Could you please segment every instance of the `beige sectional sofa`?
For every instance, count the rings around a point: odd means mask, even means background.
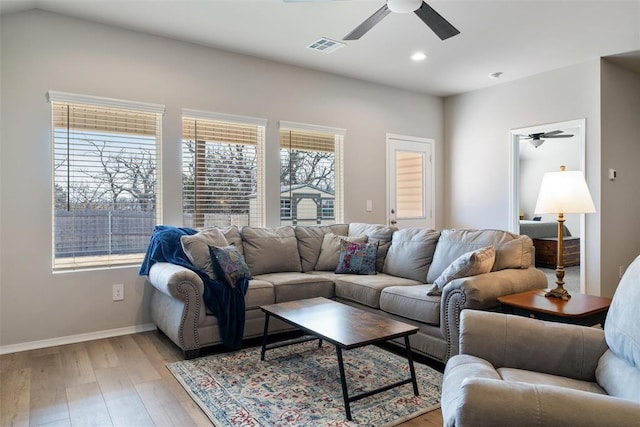
[[[263,305],[320,296],[328,298],[419,326],[419,333],[411,336],[411,347],[415,352],[444,363],[458,352],[459,320],[461,309],[497,310],[497,297],[547,286],[546,275],[533,266],[534,250],[531,238],[497,230],[446,230],[438,231],[421,228],[398,229],[378,224],[351,223],[325,226],[287,226],[275,228],[232,227],[222,230],[227,242],[237,247],[243,255],[252,274],[245,300],[246,304],[244,338],[257,337],[263,334],[264,316],[259,307]],[[183,350],[186,358],[197,357],[201,348],[222,343],[217,318],[208,313],[203,302],[204,283],[196,273],[185,267],[158,261],[149,268],[148,281],[152,284],[151,316],[158,328]],[[338,274],[334,273],[339,257],[339,243],[341,238],[377,243],[376,275]],[[451,278],[451,267],[471,251],[491,249],[494,258],[488,272],[464,278],[464,270]],[[270,334],[290,330],[290,326],[274,320],[270,324]],[[440,288],[434,286],[433,282],[440,282]]]

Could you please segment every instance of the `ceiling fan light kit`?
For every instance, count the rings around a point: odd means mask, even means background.
[[[530,142],[530,143],[534,148],[538,148],[540,146],[544,143],[544,140],[540,139],[532,139]]]
[[[387,6],[392,12],[399,13],[408,13],[413,12],[419,8],[422,4],[422,0],[387,0]]]

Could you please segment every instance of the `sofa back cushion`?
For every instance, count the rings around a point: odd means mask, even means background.
[[[314,269],[318,271],[335,271],[339,263],[341,248],[341,241],[344,240],[354,243],[367,243],[368,239],[366,236],[345,236],[332,233],[328,233],[324,235],[320,252],[317,262]]]
[[[427,273],[432,262],[437,243],[441,232],[425,228],[405,228],[393,232],[391,244],[386,256],[383,269],[384,273],[399,277],[416,280],[425,283],[427,277]]]
[[[391,244],[393,232],[397,230],[397,227],[393,227],[381,224],[351,223],[349,225],[348,236],[367,236],[368,243],[378,242],[378,250],[376,264],[376,270],[382,273],[386,256]]]
[[[506,231],[494,230],[450,229],[441,232],[427,277],[427,282],[432,283],[443,273],[446,268],[462,255],[468,252],[488,246],[494,246],[496,251],[495,262],[491,271],[497,271],[508,268],[529,268],[533,262],[533,243],[530,237],[523,235],[517,235]]]
[[[244,255],[244,251],[243,247],[242,238],[240,231],[236,225],[232,225],[224,228],[220,228],[220,230],[226,239],[229,245],[236,246],[240,253]]]
[[[312,271],[315,267],[320,254],[324,236],[329,233],[346,236],[348,232],[348,224],[333,224],[328,226],[295,226],[295,234],[297,239],[298,249],[300,255],[302,272]]]
[[[256,228],[247,226],[242,228],[241,232],[244,250],[244,256],[252,274],[257,275],[276,272],[301,272],[301,264],[297,241],[293,226],[286,226],[275,228]]]
[[[194,235],[185,235],[179,238],[183,251],[194,266],[199,269],[205,271],[212,280],[216,278],[214,266],[210,255],[209,246],[220,247],[227,247],[228,241],[220,230],[216,228],[208,228],[201,231]]]

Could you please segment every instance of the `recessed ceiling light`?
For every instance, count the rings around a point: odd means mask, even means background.
[[[496,72],[488,74],[488,77],[492,79],[499,79],[503,73],[501,72]]]
[[[427,57],[427,55],[423,52],[415,52],[411,57],[412,60],[415,61],[421,61],[426,59]]]

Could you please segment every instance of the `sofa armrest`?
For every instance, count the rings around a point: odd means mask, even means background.
[[[542,321],[518,316],[471,310],[464,310],[461,316],[460,339],[460,353],[476,356],[488,361],[496,368],[507,367],[541,372],[588,381],[595,381],[595,371],[600,358],[608,349],[602,329],[559,323]]]
[[[456,399],[447,403],[443,408],[444,426],[469,427],[508,425],[525,427],[530,426],[573,426],[590,427],[635,425],[640,417],[640,405],[628,400],[560,387],[503,381],[498,379],[470,378],[462,381]]]
[[[506,269],[454,280],[447,284],[443,290],[443,298],[449,293],[458,290],[465,293],[466,297],[461,309],[467,308],[480,309],[490,309],[499,305],[497,298],[501,296],[513,294],[535,289],[542,289],[548,287],[548,281],[546,275],[540,270],[533,267],[525,269]]]
[[[204,284],[196,273],[184,267],[169,263],[156,263],[149,269],[148,281],[158,292],[152,296],[151,316],[156,326],[160,329],[185,352],[185,358],[197,357],[200,348],[199,326],[204,320],[206,316],[203,297],[204,289]]]
[[[441,301],[440,324],[442,334],[447,339],[448,347],[446,360],[458,353],[458,343],[461,311],[468,308],[480,310],[496,309],[499,305],[497,298],[501,296],[536,289],[547,288],[548,282],[545,274],[541,270],[531,267],[526,269],[506,269],[453,280],[444,287]]]
[[[197,298],[202,299],[204,292],[204,284],[198,275],[194,272],[184,267],[169,263],[161,262],[155,264],[150,268],[148,278],[149,282],[158,290],[166,295],[180,300],[185,301],[192,295]]]

